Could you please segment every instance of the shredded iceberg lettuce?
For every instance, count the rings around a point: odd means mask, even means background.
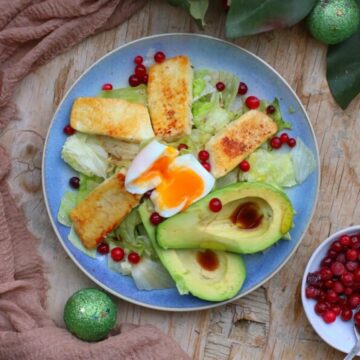
[[[236,168],[224,176],[216,180],[215,187],[217,189],[222,188],[228,185],[238,182],[238,178],[239,172],[238,168]]]
[[[302,142],[300,138],[297,138],[297,144],[294,148],[274,151],[269,151],[261,148],[252,153],[248,158],[250,165],[250,170],[247,172],[239,172],[239,180],[244,181],[259,181],[273,184],[282,187],[291,187],[304,182],[309,175],[316,169],[316,161],[314,156],[310,149]]]
[[[203,131],[199,129],[192,129],[191,134],[179,139],[179,140],[175,142],[169,143],[169,145],[174,147],[177,148],[179,144],[186,144],[189,148],[181,151],[181,154],[186,154],[191,153],[195,156],[197,156],[198,152],[202,149],[203,149],[206,143],[210,138],[212,134]]]
[[[102,182],[102,178],[92,177],[88,177],[84,175],[80,174],[80,186],[78,190],[70,192],[66,192],[63,197],[60,205],[57,218],[60,223],[66,226],[70,227],[72,223],[69,217],[71,210],[79,203],[97,186]]]
[[[103,182],[103,179],[95,176],[90,177],[82,174],[81,173],[79,177],[80,179],[80,186],[77,192],[76,204],[77,204],[84,200],[99,184]]]
[[[274,151],[269,151],[262,149],[258,149],[250,155],[247,159],[251,166],[249,172],[240,172],[239,179],[253,182],[256,181],[264,182],[283,187],[290,187],[296,185],[295,172],[294,166],[291,158],[290,153],[281,153]]]
[[[69,164],[72,168],[81,173],[88,176],[96,176],[106,178],[106,172],[108,163],[107,161],[108,155],[95,136],[88,135],[76,132],[74,135],[68,137],[62,149],[62,157],[65,162]]]
[[[133,266],[131,274],[136,285],[138,289],[143,290],[149,290],[171,288],[176,287],[174,282],[167,271],[161,263],[145,257],[141,260],[139,264]]]
[[[259,110],[262,111],[266,111],[267,106],[271,105],[275,107],[275,112],[272,114],[268,114],[274,121],[277,125],[278,127],[278,131],[280,131],[284,129],[292,129],[292,127],[291,123],[285,121],[282,116],[280,108],[279,100],[276,97],[273,102],[269,102],[265,100],[261,100]]]
[[[193,92],[193,102],[195,102],[201,98],[205,96],[216,92],[217,91],[211,75],[211,71],[206,69],[201,69],[194,71],[193,84],[192,88]]]
[[[194,103],[200,99],[204,100],[203,98],[212,94],[217,93],[216,87],[216,83],[221,82],[225,83],[225,89],[220,93],[221,97],[221,106],[228,111],[236,97],[240,81],[238,77],[233,74],[229,72],[223,71],[215,71],[207,69],[199,69],[194,72],[193,89],[193,101]]]
[[[132,276],[133,279],[137,288],[141,290],[149,290],[169,288],[175,287],[174,283],[167,271],[159,261],[152,260],[151,258],[144,256],[138,264],[134,265],[129,262],[127,256],[130,251],[125,248],[125,256],[123,260],[117,262],[112,259],[110,255],[108,255],[108,269],[126,276]],[[116,241],[108,241],[110,249],[118,246],[122,247],[122,244]]]
[[[232,119],[232,113],[226,110],[220,106],[221,95],[220,92],[212,94],[210,101],[206,101],[200,100],[194,103],[192,107],[193,119],[194,124],[196,128],[211,134],[214,135],[218,131],[226,126]]]
[[[240,114],[242,110],[242,102],[235,101],[240,80],[234,75],[228,72],[222,71],[214,71],[206,69],[201,69],[194,72],[193,91],[193,100],[192,111],[194,124],[196,128],[213,135],[221,129],[227,126],[226,125]],[[220,92],[216,90],[216,82],[222,82],[226,85],[224,91]]]
[[[120,244],[119,246],[131,251],[135,251],[141,255],[145,255],[156,259],[156,255],[148,238],[142,224],[137,207],[130,212],[117,228],[113,230],[109,235],[108,233],[106,240],[116,241]]]
[[[118,139],[112,138],[111,137],[98,135],[96,136],[99,141],[100,145],[111,155],[115,157],[120,160],[133,160],[140,150],[140,145],[136,143],[132,143],[123,141]]]
[[[143,84],[136,87],[130,87],[114,89],[114,90],[101,91],[100,96],[104,98],[119,98],[130,102],[143,104],[143,105],[147,106],[147,87]]]
[[[76,233],[73,227],[72,226],[68,236],[68,240],[77,248],[89,256],[93,258],[97,257],[96,256],[96,249],[92,249],[90,250],[86,248],[85,247]]]
[[[111,270],[115,272],[121,273],[121,274],[126,276],[131,275],[133,265],[128,261],[127,256],[124,256],[124,259],[121,261],[114,261],[111,256],[111,254],[109,254],[107,259],[108,267]],[[119,241],[115,240],[112,240],[108,238],[106,240],[109,246],[110,250],[110,252],[113,248],[118,247],[122,247],[122,245]]]
[[[305,181],[308,176],[316,169],[316,161],[314,156],[312,152],[303,142],[300,138],[296,138],[297,143],[296,146],[293,148],[290,154],[294,165],[295,173],[295,179],[299,184]]]
[[[77,193],[68,191],[63,195],[59,209],[57,217],[58,220],[62,225],[70,227],[72,223],[70,217],[69,219],[69,215],[71,211],[76,205]]]

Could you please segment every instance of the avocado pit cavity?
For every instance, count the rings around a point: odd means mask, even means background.
[[[219,261],[218,257],[216,253],[208,249],[204,251],[198,251],[196,257],[197,261],[199,264],[203,269],[208,271],[212,271],[216,270],[219,266]]]
[[[231,215],[230,218],[233,224],[237,225],[240,229],[253,229],[259,226],[263,218],[263,214],[262,214],[258,205],[254,202],[249,201],[244,203],[240,204]]]

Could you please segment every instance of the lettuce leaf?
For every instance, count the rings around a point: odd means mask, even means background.
[[[117,89],[105,91],[101,91],[100,96],[100,97],[107,98],[117,98],[125,100],[130,102],[142,104],[146,106],[147,104],[147,89],[146,85],[142,84],[140,86],[134,87],[119,88]]]
[[[270,102],[265,100],[261,100],[259,110],[262,111],[266,111],[267,106],[272,105],[274,106],[275,110],[274,114],[269,114],[269,115],[274,121],[277,125],[278,127],[278,131],[280,131],[284,129],[292,129],[292,127],[291,123],[285,121],[282,116],[280,108],[279,100],[276,97],[273,102]]]
[[[314,156],[310,149],[304,144],[300,138],[296,138],[297,144],[291,151],[290,155],[294,165],[295,174],[295,178],[298,183],[304,182],[309,175],[316,169],[316,161]]]
[[[261,148],[252,153],[248,158],[251,167],[248,172],[240,172],[239,179],[243,181],[259,181],[268,183],[282,187],[291,187],[304,182],[307,178],[316,168],[316,160],[311,150],[304,144],[300,138],[296,138],[297,144],[293,149],[285,149],[274,151],[269,151]]]
[[[206,69],[200,69],[195,71],[194,70],[193,87],[193,102],[195,102],[200,99],[207,95],[215,93],[217,91],[213,80],[211,75],[211,71]]]
[[[258,149],[249,156],[247,160],[248,160],[251,166],[249,172],[240,172],[239,179],[253,182],[257,181],[269,183],[281,187],[291,187],[297,184],[295,176],[295,168],[290,153],[281,153],[277,151],[269,151],[262,149]]]
[[[131,275],[131,274],[133,266],[128,260],[126,255],[122,261],[114,261],[112,258],[110,252],[109,254],[107,259],[108,261],[108,268],[113,271],[116,272],[121,273],[121,274],[126,276]],[[117,247],[122,247],[122,245],[119,241],[107,239],[107,243],[109,244],[110,251],[114,248]],[[128,251],[125,254],[127,255]]]
[[[193,121],[196,128],[211,134],[213,135],[217,132],[225,127],[232,119],[232,113],[228,111],[221,107],[220,103],[221,99],[221,95],[219,92],[212,94],[210,101],[199,100],[193,104],[192,109],[193,117]]]
[[[145,231],[142,227],[142,222],[137,207],[130,212],[117,228],[112,231],[107,237],[110,241],[118,241],[121,247],[131,251],[135,251],[141,255],[145,255],[149,257],[156,258],[156,255],[147,236]]]
[[[75,192],[68,191],[63,195],[59,209],[57,217],[57,219],[62,225],[70,227],[72,223],[70,217],[69,219],[69,215],[71,211],[76,205],[77,193]]]
[[[193,102],[195,102],[206,97],[205,101],[209,101],[209,95],[216,93],[220,95],[220,102],[221,106],[226,110],[230,109],[232,104],[236,97],[240,80],[237,76],[229,72],[223,71],[215,71],[207,69],[199,69],[194,72],[193,89]],[[225,90],[221,92],[217,92],[216,87],[216,82],[223,82],[225,85]]]
[[[179,139],[179,140],[175,142],[169,143],[169,145],[175,147],[176,149],[180,143],[187,144],[188,148],[187,150],[183,150],[182,149],[181,154],[186,154],[190,153],[196,156],[201,149],[203,149],[206,143],[210,138],[212,135],[209,133],[202,131],[203,130],[193,128],[191,132],[191,134]]]
[[[223,188],[224,187],[231,184],[238,182],[238,178],[239,172],[238,168],[235,168],[235,169],[231,171],[224,176],[216,180],[215,187],[215,189]]]
[[[73,227],[72,226],[68,236],[68,240],[77,248],[83,252],[87,255],[93,258],[97,257],[96,256],[96,249],[92,249],[90,250],[84,247],[84,246],[80,239],[76,233]]]
[[[68,138],[63,146],[61,155],[64,161],[70,165],[75,170],[87,176],[96,176],[106,178],[107,161],[108,155],[95,136],[87,135],[78,132]]]
[[[135,266],[133,266],[131,274],[136,285],[138,289],[143,290],[149,290],[170,288],[174,288],[175,284],[167,271],[164,267],[159,261],[155,261],[145,257],[142,259],[140,263]]]
[[[101,178],[93,177],[88,177],[84,175],[80,174],[80,188],[76,191],[69,191],[64,194],[60,205],[57,217],[58,221],[65,226],[71,227],[72,223],[69,217],[71,210],[78,204],[97,186],[103,181]]]
[[[80,186],[77,192],[76,204],[78,204],[86,198],[99,184],[103,182],[103,179],[98,177],[93,176],[91,177],[81,174],[80,175]]]

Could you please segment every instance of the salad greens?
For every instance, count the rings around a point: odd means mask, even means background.
[[[69,215],[72,209],[86,197],[92,190],[103,181],[101,178],[95,177],[89,177],[80,173],[80,185],[79,189],[75,192],[71,191],[66,192],[62,198],[57,218],[59,222],[63,225],[70,227],[72,225],[70,220]]]
[[[78,204],[105,179],[119,172],[126,173],[128,167],[141,148],[148,144],[151,140],[138,144],[129,143],[105,136],[85,134],[78,132],[66,139],[61,156],[67,164],[80,173],[80,188],[76,191],[66,192],[62,199],[58,213],[58,221],[65,226],[71,227],[68,239],[76,247],[91,257],[96,257],[96,250],[86,250],[73,227],[69,215],[72,209]],[[203,149],[210,138],[248,110],[242,103],[242,98],[237,95],[240,79],[230,72],[204,69],[194,71],[192,112],[194,125],[190,135],[168,144],[175,147],[182,143],[187,145],[188,149],[182,150],[181,154],[191,153],[197,156],[198,152]],[[138,288],[148,290],[175,287],[174,281],[159,260],[154,249],[157,244],[152,244],[145,230],[137,207],[132,210],[116,229],[107,235],[104,241],[109,244],[110,249],[121,246],[127,255],[133,250],[143,258],[135,266],[128,261],[127,256],[121,261],[116,262],[108,255],[107,260],[109,269],[123,274],[132,276]],[[297,146],[292,149],[272,151],[265,145],[253,152],[247,159],[251,166],[249,172],[242,172],[237,168],[215,181],[215,190],[240,181],[261,181],[281,187],[290,187],[302,183],[316,167],[316,162],[312,153],[301,140],[297,138]],[[147,105],[147,92],[145,84],[134,87],[124,88],[101,92],[99,96],[106,98],[117,98],[136,103]],[[273,102],[262,100],[259,110],[264,112],[269,104],[275,107],[274,114],[269,114],[278,126],[278,130],[291,129],[291,125],[282,118],[279,102],[276,98]],[[224,91],[217,91],[216,85],[219,81],[226,84]]]
[[[106,178],[107,161],[108,155],[95,136],[88,135],[78,132],[67,138],[62,150],[62,159],[71,166],[71,167],[79,172],[88,176],[96,176]]]
[[[313,154],[309,148],[302,142],[300,138],[296,138],[297,146],[286,151],[271,151],[261,148],[252,153],[248,158],[250,165],[250,170],[247,172],[241,172],[239,178],[240,181],[259,181],[268,183],[282,187],[291,187],[302,183],[313,171],[316,167],[316,162]]]
[[[132,87],[120,88],[112,90],[101,91],[100,96],[104,98],[119,98],[130,102],[137,103],[145,105],[147,105],[147,95],[146,86],[142,84],[136,87]]]
[[[263,100],[260,102],[260,106],[259,110],[261,111],[265,111],[268,106],[271,105],[275,108],[275,112],[272,114],[268,114],[278,126],[278,130],[279,132],[283,130],[284,129],[292,129],[292,125],[284,120],[281,114],[279,101],[276,97],[273,102],[270,102]]]
[[[281,153],[273,151],[269,151],[262,149],[258,149],[248,157],[248,161],[250,164],[250,170],[247,172],[241,172],[240,176],[240,180],[244,181],[253,181],[251,182],[259,181],[268,183],[282,187],[290,187],[296,185],[294,165],[292,161],[289,153]]]
[[[316,166],[316,162],[314,156],[312,152],[303,142],[300,138],[297,138],[297,145],[292,149],[291,154],[292,160],[294,164],[295,173],[295,177],[298,184],[304,182],[309,175],[315,170]]]
[[[96,249],[92,249],[90,250],[85,247],[74,229],[72,225],[68,236],[68,240],[77,248],[83,252],[87,255],[93,258],[97,257],[96,256]]]
[[[174,288],[175,284],[168,272],[160,262],[145,257],[140,263],[133,267],[131,274],[138,289],[149,290],[157,289]]]
[[[69,215],[72,209],[76,206],[77,200],[77,193],[70,191],[68,191],[63,195],[58,213],[57,218],[57,219],[62,225],[70,227],[72,225],[71,220],[69,217]]]
[[[240,106],[238,109],[234,109],[234,104],[240,81],[236,76],[228,72],[222,71],[213,71],[205,69],[201,69],[194,72],[193,91],[193,101],[192,108],[193,120],[195,128],[202,131],[213,135],[221,129],[222,129],[231,121],[235,119],[240,111]],[[216,84],[219,82],[226,84],[225,88],[222,92],[216,91]]]
[[[141,255],[145,255],[152,258],[156,258],[155,253],[148,238],[147,238],[145,230],[143,229],[142,222],[140,216],[138,212],[138,208],[134,208],[127,217],[123,220],[121,224],[109,234],[106,239],[111,241],[116,242],[126,249],[130,251],[135,251]]]

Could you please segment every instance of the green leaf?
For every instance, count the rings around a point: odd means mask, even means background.
[[[83,244],[73,227],[72,226],[68,236],[68,240],[77,248],[87,255],[93,258],[96,258],[96,248],[94,249],[87,249]]]
[[[339,44],[335,45],[329,46],[327,56],[327,79],[332,95],[341,108],[345,109],[349,104],[360,92],[360,28],[352,37]]]
[[[205,19],[204,19],[208,8],[209,2],[208,0],[168,0],[169,3],[175,6],[180,6],[186,9],[190,14],[196,21],[200,28],[203,28],[205,25]]]
[[[130,102],[137,103],[147,106],[147,87],[143,84],[136,87],[130,87],[114,89],[114,90],[101,91],[100,96],[100,97],[107,98],[117,98],[125,100]]]
[[[290,26],[295,24],[301,20],[311,11],[317,0],[267,0],[232,0],[230,8],[227,16],[226,25],[226,37],[233,38],[251,35],[271,30],[277,28]]]
[[[58,220],[62,225],[70,227],[72,223],[69,217],[69,215],[71,211],[76,205],[77,193],[68,191],[63,195],[57,217]]]

